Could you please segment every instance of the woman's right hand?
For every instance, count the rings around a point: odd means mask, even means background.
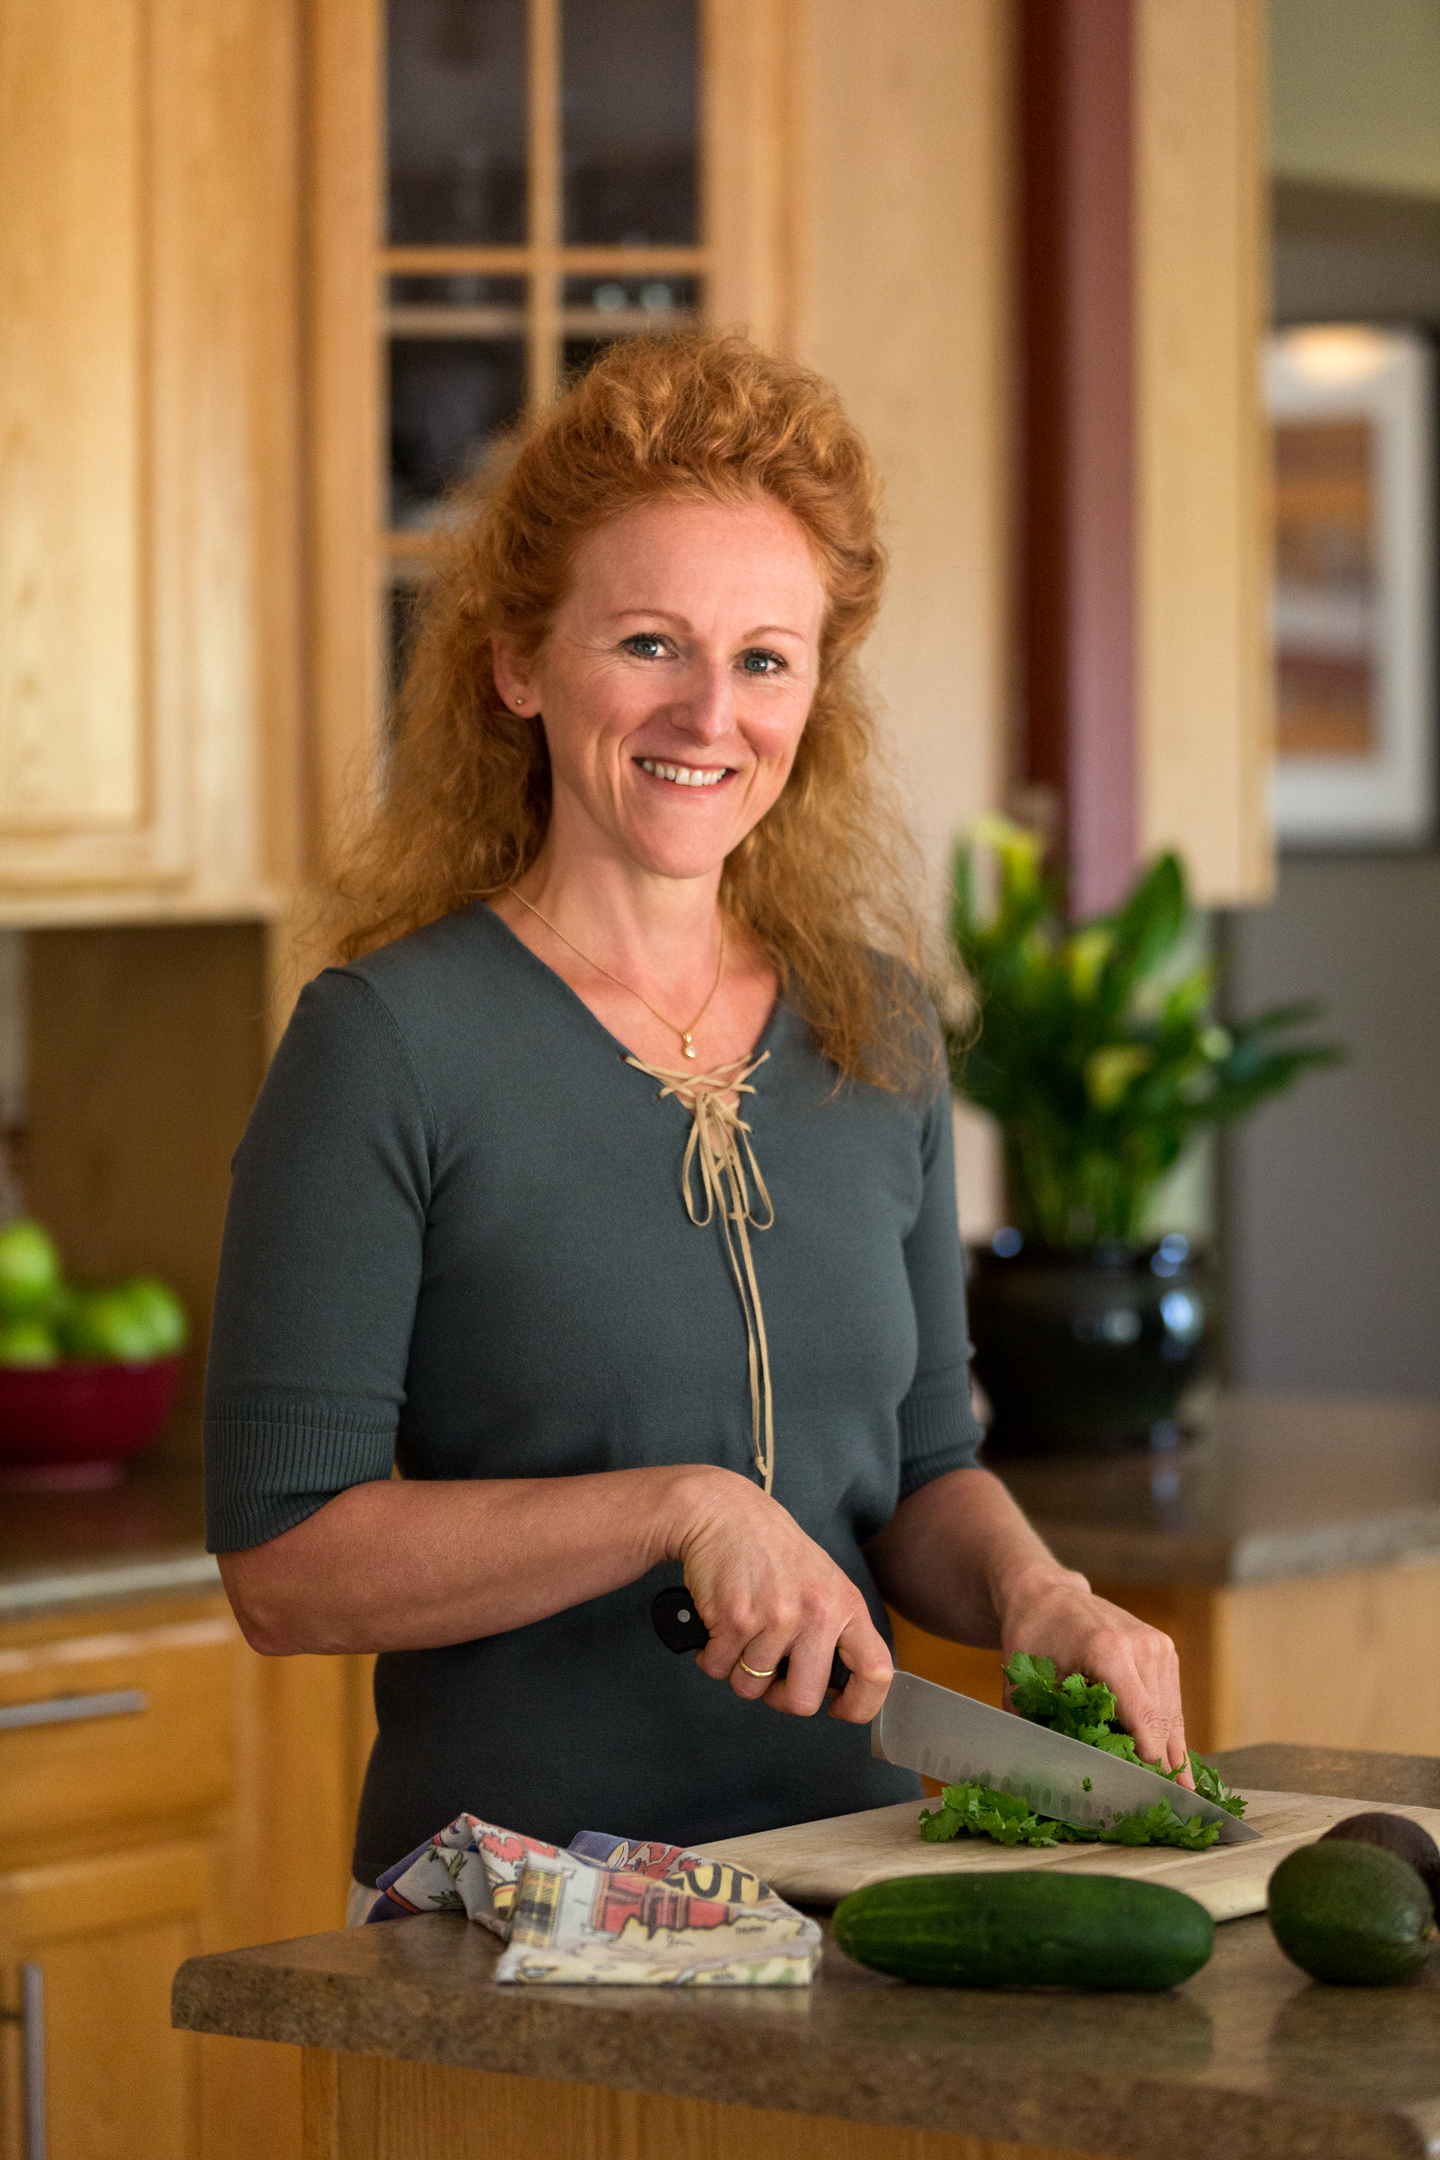
[[[857,1587],[781,1505],[747,1478],[716,1468],[697,1467],[680,1480],[670,1554],[683,1565],[686,1583],[711,1639],[696,1661],[707,1676],[729,1683],[737,1695],[794,1715],[812,1716],[824,1702],[834,1651],[851,1670],[851,1680],[831,1705],[831,1716],[863,1724],[877,1716],[893,1675],[892,1659]],[[789,1656],[787,1677],[771,1682],[743,1671],[741,1658],[761,1676]]]

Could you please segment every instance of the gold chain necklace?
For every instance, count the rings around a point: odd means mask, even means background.
[[[723,912],[720,921],[720,951],[715,979],[703,1004],[688,1028],[682,1028],[662,1014],[637,990],[587,955],[546,916],[512,886],[508,892],[551,930],[554,935],[587,965],[639,1000],[653,1016],[680,1038],[684,1056],[692,1061],[697,1057],[692,1038],[720,986],[725,960],[726,926]]]

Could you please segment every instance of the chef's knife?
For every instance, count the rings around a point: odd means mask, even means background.
[[[1106,1827],[1118,1817],[1165,1800],[1182,1820],[1197,1818],[1219,1825],[1221,1844],[1254,1841],[1261,1833],[1213,1803],[1148,1769],[908,1673],[896,1671],[879,1715],[871,1724],[871,1752],[875,1756],[948,1783],[974,1781],[1024,1799],[1034,1812],[1085,1827]],[[662,1641],[673,1651],[702,1649],[710,1636],[683,1585],[661,1591],[652,1603],[652,1620]],[[836,1654],[829,1685],[841,1687],[850,1675]]]

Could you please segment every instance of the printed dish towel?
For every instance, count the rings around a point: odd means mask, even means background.
[[[498,1982],[741,1986],[810,1984],[820,1955],[821,1930],[751,1873],[679,1848],[584,1830],[565,1851],[464,1814],[382,1875],[366,1925],[435,1910],[461,1913],[500,1936],[508,1945],[494,1974]]]

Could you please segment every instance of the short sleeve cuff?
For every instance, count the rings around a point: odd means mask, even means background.
[[[900,1406],[898,1417],[901,1459],[900,1500],[905,1499],[929,1482],[955,1469],[975,1466],[984,1434],[974,1417],[970,1404],[968,1367],[958,1369],[945,1386],[914,1390]]]
[[[205,1425],[205,1496],[208,1550],[219,1553],[243,1550],[266,1542],[300,1523],[347,1487],[388,1477],[394,1458],[395,1421],[321,1406],[271,1401],[237,1402],[207,1414]]]

